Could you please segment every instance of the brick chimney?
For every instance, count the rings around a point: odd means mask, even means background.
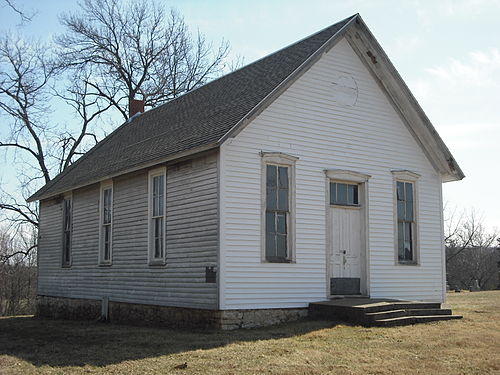
[[[136,114],[139,113],[143,113],[144,111],[144,102],[143,100],[131,99],[129,102],[129,118],[130,118]]]

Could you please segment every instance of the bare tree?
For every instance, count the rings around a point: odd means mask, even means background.
[[[87,77],[86,84],[93,89],[95,94],[105,99],[127,119],[129,100],[139,96],[143,98],[146,106],[153,107],[166,102],[205,83],[223,70],[229,49],[228,43],[223,41],[215,50],[200,32],[192,36],[182,16],[174,10],[168,11],[157,2],[135,0],[124,2],[117,0],[85,0],[78,14],[67,14],[62,17],[62,22],[66,29],[66,33],[56,39],[62,50],[60,64],[65,67],[76,69],[91,67],[93,74]]]
[[[500,259],[500,248],[498,247],[500,232],[496,229],[488,230],[484,224],[482,218],[473,210],[468,212],[464,211],[457,215],[457,209],[451,211],[446,209],[445,230],[446,260],[448,284],[453,287],[458,288],[473,289],[477,287],[481,289],[497,288],[499,280],[495,280],[499,271],[498,267]]]
[[[198,87],[220,73],[224,69],[229,47],[224,41],[215,49],[198,31],[193,37],[180,14],[150,1],[85,0],[78,14],[64,15],[61,21],[66,28],[66,33],[58,38],[55,47],[27,42],[21,38],[8,35],[0,36],[0,118],[3,128],[0,137],[0,150],[4,150],[9,160],[14,160],[18,181],[17,189],[6,190],[0,187],[0,221],[7,220],[14,235],[23,235],[38,230],[38,205],[25,203],[26,199],[43,184],[49,182],[55,174],[69,167],[76,159],[97,142],[101,134],[96,134],[96,122],[101,121],[104,114],[117,112],[127,119],[128,100],[141,95],[148,106],[156,106]],[[53,112],[55,106],[63,103],[75,113],[70,120],[62,125]],[[36,248],[36,243],[25,248],[9,247],[13,252],[2,257],[30,256]],[[17,13],[23,13],[11,0],[5,0],[6,4]]]
[[[15,0],[3,0],[4,3],[6,7],[7,7],[12,11],[16,13],[20,18],[22,23],[28,22],[32,20],[36,13],[37,12],[31,11],[26,11],[18,6],[14,1]]]
[[[0,315],[28,314],[33,313],[36,291],[36,254],[30,251],[31,247],[35,246],[36,242],[35,233],[27,233],[21,232],[14,235],[5,227],[0,227]]]
[[[451,212],[448,211],[445,219],[445,244],[447,248],[455,250],[449,255],[447,255],[446,261],[448,262],[465,250],[471,248],[487,248],[492,247],[500,234],[497,229],[489,231],[484,224],[482,219],[474,210],[461,212],[457,215],[456,209]]]
[[[53,173],[62,171],[70,165],[72,161],[98,140],[90,129],[90,124],[109,107],[99,99],[88,95],[85,79],[71,78],[72,84],[59,95],[54,90],[53,81],[58,72],[50,62],[50,48],[36,43],[29,43],[19,38],[8,35],[0,38],[0,111],[5,136],[0,141],[0,150],[9,151],[9,155],[17,166],[18,187],[14,193],[0,189],[0,219],[6,219],[16,233],[30,232],[38,227],[38,208],[36,204],[26,202],[26,198],[30,195],[42,184],[51,181]],[[72,107],[80,120],[63,129],[56,125],[52,116],[51,105],[57,97],[61,98]],[[85,78],[89,75],[84,70],[79,73]]]
[[[46,158],[47,150],[42,139],[51,128],[46,122],[48,109],[47,102],[49,101],[48,84],[53,72],[47,62],[47,47],[27,43],[21,39],[7,35],[0,40],[0,92],[0,110],[6,115],[9,122],[10,133],[6,141],[0,141],[0,147],[9,147],[30,157],[35,163],[39,178],[43,178],[46,183],[51,180]]]

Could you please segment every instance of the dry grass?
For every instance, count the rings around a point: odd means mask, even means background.
[[[500,291],[484,292],[450,294],[448,301],[456,313],[464,315],[462,320],[393,328],[367,328],[324,322],[302,322],[274,328],[232,332],[187,332],[174,330],[133,327],[94,323],[40,320],[29,317],[0,318],[0,374],[95,374],[99,373],[122,374],[394,374],[500,374]],[[175,369],[175,366],[187,362],[187,369]]]

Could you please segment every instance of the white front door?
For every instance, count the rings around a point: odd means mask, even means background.
[[[338,283],[346,285],[350,283],[351,294],[355,294],[361,291],[353,291],[353,282],[358,285],[357,289],[359,289],[359,284],[361,277],[361,250],[363,246],[362,241],[362,220],[362,210],[358,207],[346,207],[334,206],[330,208],[332,230],[331,228],[331,262],[330,268],[331,272],[330,277]],[[346,294],[344,293],[335,293],[338,294]],[[347,279],[345,280],[337,280],[339,279]]]

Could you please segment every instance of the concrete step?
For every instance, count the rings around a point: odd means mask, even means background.
[[[456,315],[423,315],[421,316],[411,316],[392,318],[386,319],[382,319],[371,322],[371,325],[376,326],[381,326],[385,327],[396,326],[409,325],[413,324],[431,322],[436,321],[453,320],[462,318],[462,316]]]
[[[407,311],[408,315],[414,316],[418,316],[427,315],[427,316],[432,315],[452,315],[452,310],[450,309],[409,309],[405,311]]]
[[[403,310],[414,309],[440,309],[441,305],[440,303],[426,302],[409,302],[403,301],[405,302],[400,302],[372,304],[365,305],[356,307],[362,309],[366,313],[380,312],[385,311],[398,310],[405,309]]]
[[[367,321],[373,321],[383,319],[397,318],[400,317],[408,316],[407,311],[408,310],[401,309],[399,310],[395,310],[376,312],[366,313],[365,316]]]

